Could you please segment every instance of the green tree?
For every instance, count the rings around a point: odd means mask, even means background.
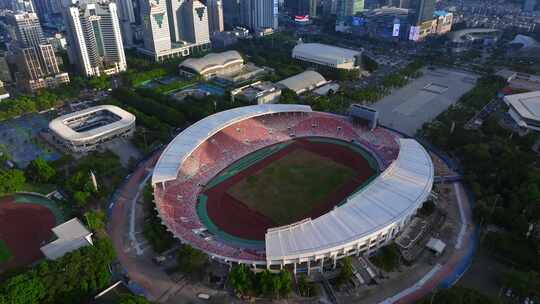
[[[338,287],[342,285],[348,281],[352,279],[353,273],[352,265],[352,261],[350,257],[346,257],[341,260],[341,266],[340,271],[336,279],[336,283]]]
[[[199,250],[195,249],[189,245],[183,244],[180,248],[177,253],[177,257],[178,265],[181,271],[188,274],[200,274],[204,269],[208,262],[208,258],[206,254]]]
[[[24,173],[21,171],[16,169],[6,170],[0,170],[0,195],[12,193],[18,191],[24,186],[25,180]]]
[[[84,216],[90,229],[97,231],[102,229],[105,227],[106,217],[105,213],[101,210],[96,210],[94,211],[89,211],[84,214]]]
[[[18,275],[7,280],[0,289],[4,295],[6,303],[15,304],[26,304],[39,303],[46,293],[46,287],[41,279],[37,277],[34,271]]]
[[[253,284],[252,273],[245,265],[241,264],[233,267],[229,274],[228,278],[231,285],[236,292],[242,294],[247,294],[253,288]]]
[[[50,181],[56,174],[56,170],[48,163],[42,158],[38,157],[30,162],[28,166],[26,167],[25,172],[25,176],[27,180],[38,183],[46,183]]]

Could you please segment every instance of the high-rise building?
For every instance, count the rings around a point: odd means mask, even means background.
[[[364,9],[364,0],[338,0],[337,3],[336,14],[337,12],[338,17],[342,17],[341,18],[353,16],[363,11]]]
[[[337,6],[338,0],[323,0],[323,14],[328,16],[329,15],[335,15],[337,11]]]
[[[409,8],[414,10],[413,20],[416,25],[418,25],[426,21],[433,20],[434,18],[435,4],[435,0],[410,0],[409,4]]]
[[[231,28],[235,26],[240,24],[240,0],[222,0],[223,6],[223,12],[224,24],[229,28]]]
[[[208,7],[198,0],[186,0],[184,11],[183,34],[182,36],[183,40],[195,44],[206,44],[210,43],[209,27],[208,22]]]
[[[167,9],[167,4],[165,0],[143,0],[141,3],[141,9],[144,31],[143,39],[144,43],[144,48],[155,54],[168,51],[172,48]]]
[[[134,0],[118,0],[116,1],[118,12],[118,17],[120,22],[122,34],[124,45],[128,46],[133,45],[134,41],[135,25],[136,20],[135,13]]]
[[[187,1],[185,0],[160,0],[167,2],[167,13],[169,24],[168,22],[169,28],[170,36],[173,42],[181,42],[183,34],[183,23],[184,19],[183,19],[186,7],[184,6]]]
[[[314,18],[317,14],[317,10],[318,2],[317,0],[288,0],[286,1],[285,2],[285,8],[287,8],[289,12],[293,13],[292,14],[301,16],[305,15],[309,15]]]
[[[66,21],[68,44],[68,53],[71,63],[76,65],[79,70],[83,75],[90,76],[110,75],[126,70],[127,66],[116,4],[111,2],[100,2],[98,3],[93,0],[74,2],[65,7],[64,15]]]
[[[17,13],[12,16],[11,21],[15,31],[15,40],[11,48],[16,70],[15,76],[18,88],[27,91],[34,91],[41,88],[58,86],[60,84],[69,82],[69,76],[65,73],[61,72],[55,55],[53,46],[46,41],[36,13]]]
[[[12,0],[11,5],[11,9],[16,12],[36,13],[35,7],[33,1],[31,0]]]
[[[209,29],[210,33],[221,32],[224,30],[224,19],[223,4],[222,0],[207,0],[206,3],[208,10],[208,21]]]
[[[531,12],[535,10],[536,6],[536,0],[525,0],[523,8],[524,13],[525,12]]]
[[[240,0],[240,21],[241,25],[245,26],[255,31],[255,30],[267,28],[278,29],[278,0]]]

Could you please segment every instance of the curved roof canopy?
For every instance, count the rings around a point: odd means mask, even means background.
[[[128,126],[134,123],[136,119],[134,115],[114,105],[101,105],[99,106],[91,107],[83,110],[61,116],[53,120],[49,124],[49,129],[66,140],[73,141],[82,141],[91,140],[120,128]],[[69,127],[67,123],[80,117],[95,113],[100,111],[107,111],[120,117],[118,121],[82,132],[78,132]]]
[[[509,44],[519,45],[523,46],[520,48],[524,49],[533,48],[538,48],[540,47],[540,43],[533,38],[529,36],[518,34]]]
[[[293,57],[300,56],[300,57],[309,58],[319,61],[328,63],[339,64],[346,62],[354,61],[356,56],[360,55],[362,53],[359,51],[342,48],[324,44],[316,43],[298,43],[293,49]]]
[[[400,151],[398,157],[392,165],[362,190],[350,196],[345,204],[314,220],[307,219],[296,224],[269,229],[265,235],[267,261],[309,258],[310,256],[326,254],[356,243],[372,235],[372,233],[403,220],[423,203],[431,192],[434,176],[434,168],[431,158],[425,149],[416,141],[412,139],[400,139]]]
[[[317,72],[313,71],[305,71],[301,73],[285,79],[278,82],[282,86],[286,87],[295,92],[301,91],[305,89],[314,88],[324,84],[327,82],[323,76]]]
[[[303,105],[269,104],[263,104],[236,108],[214,114],[205,118],[190,126],[173,139],[161,155],[154,170],[152,178],[152,184],[160,183],[173,180],[177,178],[178,172],[182,164],[189,155],[202,143],[210,137],[224,128],[239,121],[254,117],[275,113],[290,112],[312,112],[311,107]]]
[[[201,58],[191,58],[186,60],[180,64],[180,67],[185,67],[193,70],[200,74],[202,74],[211,69],[223,68],[230,64],[235,63],[243,63],[244,61],[242,57],[239,52],[233,50],[220,53],[212,53],[208,54]]]

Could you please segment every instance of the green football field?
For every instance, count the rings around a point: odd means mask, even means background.
[[[231,187],[227,193],[243,203],[249,208],[269,218],[278,225],[286,225],[303,218],[327,202],[332,193],[355,177],[355,170],[312,152],[299,148],[270,164],[254,174],[246,177]]]
[[[8,261],[12,258],[12,255],[6,244],[5,245],[4,241],[0,240],[0,264],[1,264]]]

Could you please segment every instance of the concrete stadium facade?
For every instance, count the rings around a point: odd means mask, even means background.
[[[400,138],[385,129],[356,128],[349,118],[332,114],[312,111],[309,106],[295,105],[266,104],[233,109],[215,114],[196,123],[179,134],[163,152],[153,172],[152,181],[157,209],[164,225],[180,240],[207,253],[212,259],[231,264],[236,263],[248,265],[254,269],[267,269],[278,271],[286,267],[293,271],[322,271],[326,268],[335,267],[337,260],[350,255],[369,255],[395,238],[404,228],[431,194],[434,177],[434,167],[429,153],[415,140]],[[214,171],[204,160],[197,160],[198,167],[187,170],[185,164],[194,161],[192,155],[211,141],[213,147],[217,144],[214,135],[231,126],[241,133],[238,123],[255,118],[267,121],[276,116],[280,122],[290,120],[309,122],[304,130],[297,125],[287,124],[286,133],[274,141],[313,136],[320,136],[345,140],[358,145],[374,154],[381,168],[381,173],[363,189],[349,196],[344,204],[315,219],[308,218],[294,224],[268,229],[265,236],[265,252],[253,253],[243,249],[233,248],[212,236],[201,234],[205,229],[187,209],[192,208],[196,202],[191,202],[201,190],[200,186],[234,161],[230,159]],[[199,171],[208,176],[206,180],[198,180]],[[272,125],[268,134],[276,135],[276,126]],[[378,141],[378,137],[385,137],[386,142]],[[193,190],[185,190],[194,183]]]

